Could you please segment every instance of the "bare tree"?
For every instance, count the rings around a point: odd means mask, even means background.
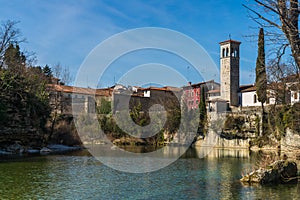
[[[286,53],[286,50],[288,46],[287,44],[283,44],[279,47],[275,48],[270,51],[270,54],[273,54],[271,59],[269,60],[266,68],[267,72],[267,79],[269,84],[269,88],[272,92],[273,93],[268,95],[276,100],[275,104],[284,104],[288,102],[288,83],[291,82],[300,81],[297,78],[296,74],[298,74],[299,70],[294,61],[295,60],[290,57],[287,61],[284,57]],[[293,78],[293,80],[289,79]]]
[[[262,27],[269,30],[266,35],[270,36],[270,41],[271,41],[279,45],[289,45],[293,57],[299,70],[300,68],[300,47],[299,26],[298,28],[299,20],[299,6],[298,0],[251,0],[249,1],[255,4],[251,6],[243,5],[245,7],[250,11],[250,15],[252,19],[256,22]]]
[[[20,22],[16,21],[6,20],[8,21],[2,22],[2,23],[0,27],[0,66],[1,68],[3,64],[3,60],[6,49],[8,48],[10,44],[19,44],[25,41],[24,37],[23,39],[21,33],[21,31],[15,26]]]
[[[68,67],[61,67],[63,66],[59,63],[57,63],[53,68],[53,73],[54,77],[58,78],[62,84],[68,85],[69,84],[73,81],[73,78]]]
[[[64,67],[62,71],[61,80],[64,84],[69,85],[73,80],[73,78],[68,67]]]
[[[53,72],[53,76],[59,79],[61,78],[62,71],[62,67],[60,63],[56,63],[58,64],[54,65],[52,70]]]

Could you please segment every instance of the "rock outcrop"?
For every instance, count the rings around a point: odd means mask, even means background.
[[[276,161],[267,167],[265,168],[261,168],[248,174],[244,176],[240,179],[242,182],[251,183],[269,184],[276,183],[285,183],[293,181],[297,181],[297,165],[294,161],[284,160],[278,160],[280,161]]]

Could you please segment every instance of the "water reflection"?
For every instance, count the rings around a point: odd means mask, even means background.
[[[141,174],[133,174],[117,171],[105,166],[89,155],[86,151],[76,152],[64,155],[57,155],[20,159],[15,161],[3,162],[0,163],[0,199],[276,199],[300,199],[300,188],[299,184],[293,185],[272,185],[268,186],[252,185],[243,185],[238,181],[241,176],[241,172],[246,168],[250,168],[254,166],[258,159],[264,158],[260,152],[255,153],[237,149],[231,150],[211,149],[209,154],[205,157],[199,159],[199,149],[194,148],[190,148],[179,160],[167,167],[154,172]],[[165,153],[167,154],[176,155],[181,153],[182,148],[178,147],[176,151],[174,147]],[[126,162],[126,158],[121,158],[119,162]]]
[[[224,157],[243,158],[248,158],[250,157],[250,153],[248,149],[224,149],[218,148],[202,147],[196,146],[195,149],[197,153],[197,157],[201,158],[206,157],[209,159],[219,158]]]

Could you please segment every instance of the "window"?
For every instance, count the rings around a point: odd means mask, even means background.
[[[235,48],[234,53],[234,57],[238,57],[238,52]]]
[[[258,95],[254,94],[254,103],[257,103],[257,96]]]
[[[295,92],[294,95],[294,99],[298,99],[298,92]]]

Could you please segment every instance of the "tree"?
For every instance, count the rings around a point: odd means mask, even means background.
[[[270,41],[274,42],[277,45],[281,46],[289,45],[293,57],[299,70],[300,68],[300,49],[299,24],[299,4],[298,0],[253,0],[257,7],[253,9],[245,5],[242,6],[246,7],[252,14],[252,19],[256,22],[261,26],[269,29],[268,35],[270,35]]]
[[[106,100],[105,98],[101,98],[100,104],[101,105],[97,107],[97,110],[99,114],[103,114],[107,115],[107,114],[111,113],[112,109],[111,108],[111,101]]]
[[[46,77],[51,78],[52,76],[52,72],[51,68],[47,65],[45,65],[45,66],[42,70]]]
[[[256,62],[256,91],[258,98],[258,99],[261,103],[263,112],[264,112],[264,103],[266,102],[267,98],[267,80],[266,76],[265,57],[264,38],[264,33],[263,28],[261,28],[259,33],[258,50],[258,56]]]
[[[0,126],[8,127],[12,124],[17,124],[24,128],[32,127],[33,128],[43,128],[50,113],[50,109],[48,99],[48,95],[46,91],[46,83],[45,78],[40,68],[34,67],[26,66],[26,58],[20,50],[19,46],[11,44],[5,51],[3,60],[6,67],[1,69],[0,70],[0,102],[2,112],[6,110],[11,110],[6,116],[6,120]]]
[[[15,45],[11,44],[10,44],[8,48],[6,50],[4,54],[3,61],[5,68],[7,68],[11,71],[15,73],[23,73],[25,68],[26,60],[26,58],[23,52],[21,52],[18,44]]]
[[[57,63],[53,68],[53,73],[54,77],[55,77],[59,79],[60,79],[60,83],[64,85],[67,85],[71,83],[73,79],[73,77],[71,75],[70,71],[68,67],[62,67],[60,63]]]
[[[272,59],[269,61],[267,67],[266,65],[267,74],[267,78],[269,86],[267,87],[272,91],[267,95],[271,95],[268,97],[272,97],[276,100],[275,101],[274,107],[278,104],[284,104],[289,101],[288,97],[289,97],[288,93],[289,93],[287,88],[289,82],[299,82],[299,79],[297,80],[298,77],[294,75],[297,74],[297,70],[295,68],[292,64],[292,63],[281,62],[280,60],[280,56],[275,57],[277,58]],[[293,81],[289,79],[294,78]]]
[[[4,21],[0,27],[0,67],[1,69],[3,65],[4,55],[8,47],[12,44],[19,44],[25,41],[25,39],[23,38],[21,38],[21,33],[19,29],[15,26],[20,22],[16,21],[7,20],[5,23]]]
[[[199,108],[199,120],[200,118],[199,125],[199,129],[198,131],[203,133],[204,135],[204,128],[206,124],[207,114],[206,104],[205,91],[205,87],[203,87],[205,86],[201,87],[200,99]]]
[[[207,113],[206,106],[205,90],[205,88],[203,87],[201,88],[200,99],[199,107],[200,117],[200,122],[201,122],[205,121]]]
[[[258,54],[256,62],[256,92],[258,97],[258,101],[262,102],[261,103],[262,109],[262,132],[263,136],[266,131],[266,114],[264,108],[264,103],[266,102],[267,98],[267,80],[266,76],[265,57],[264,37],[264,32],[262,27],[259,32],[258,47]]]

